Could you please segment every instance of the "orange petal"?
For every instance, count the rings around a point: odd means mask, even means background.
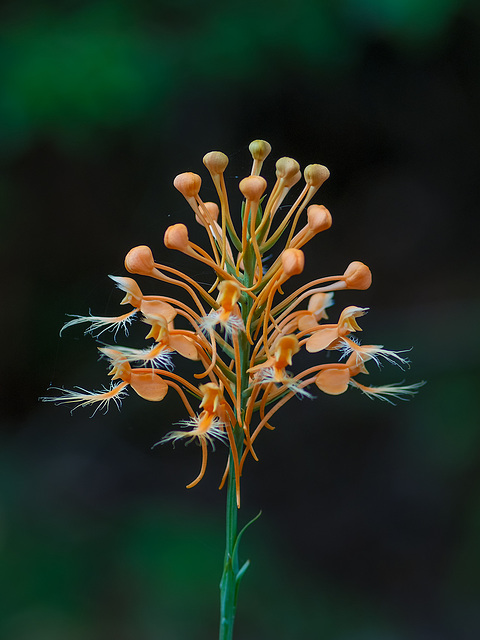
[[[312,312],[323,310],[324,317],[326,317],[325,309],[333,305],[333,293],[326,293],[321,292],[314,294],[310,297],[308,305],[308,310]]]
[[[263,368],[267,368],[273,366],[276,362],[275,357],[272,356],[262,363],[254,366],[248,369],[247,372],[249,373],[253,373]]]
[[[130,385],[138,395],[147,400],[152,401],[162,401],[168,390],[168,386],[166,382],[156,374],[152,373],[135,373],[135,370],[132,370]]]
[[[315,316],[307,311],[303,316],[299,317],[298,322],[298,327],[300,331],[305,331],[319,326]]]
[[[156,317],[160,316],[164,318],[167,322],[171,322],[175,317],[177,313],[173,306],[165,302],[160,301],[156,300],[142,300],[140,308],[143,314],[147,317],[151,316]]]
[[[170,335],[169,340],[169,347],[177,352],[181,355],[189,359],[194,360],[198,360],[199,358],[197,349],[193,341],[187,337],[182,335]]]
[[[327,348],[332,342],[338,338],[338,330],[336,326],[332,328],[323,328],[318,330],[311,336],[307,340],[305,346],[307,351],[311,353],[315,353],[322,350]]]
[[[325,393],[332,395],[338,395],[344,393],[348,387],[350,376],[348,369],[326,369],[319,373],[316,378],[315,383],[319,389]]]
[[[282,330],[286,333],[292,333],[297,330],[299,325],[299,321],[297,317],[294,317],[293,319],[288,322],[284,325],[283,324]]]

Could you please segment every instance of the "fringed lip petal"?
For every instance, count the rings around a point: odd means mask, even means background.
[[[100,410],[107,412],[112,399],[119,409],[123,398],[127,392],[126,388],[127,383],[123,382],[117,385],[113,385],[108,389],[105,388],[99,391],[90,391],[77,387],[78,390],[57,389],[63,394],[61,396],[53,397],[43,397],[39,400],[46,402],[53,402],[56,404],[75,404],[71,412],[80,407],[96,406],[92,417]]]
[[[132,321],[138,311],[136,308],[125,314],[114,317],[92,316],[94,315],[85,316],[75,315],[73,320],[71,320],[64,324],[60,332],[61,336],[64,330],[72,326],[83,323],[90,323],[90,325],[83,333],[99,336],[106,331],[113,331],[115,336],[116,336],[121,327],[128,336],[128,326]]]
[[[373,399],[377,398],[391,404],[396,404],[390,399],[393,398],[405,401],[417,393],[419,389],[425,384],[425,381],[408,385],[404,385],[403,383],[394,383],[376,387],[366,386],[354,380],[351,380],[350,384],[355,387],[361,390],[364,394]]]

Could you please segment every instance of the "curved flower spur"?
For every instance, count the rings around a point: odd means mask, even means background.
[[[181,252],[211,268],[214,281],[209,291],[186,273],[156,262],[149,246],[136,246],[124,258],[129,274],[146,276],[187,292],[189,305],[170,295],[144,295],[137,282],[131,277],[110,276],[125,294],[121,303],[133,309],[116,317],[76,316],[62,328],[87,323],[86,333],[95,335],[127,329],[132,320],[140,319],[151,327],[146,336],[151,342],[146,349],[107,345],[98,348],[110,365],[111,386],[95,392],[61,390],[61,395],[42,400],[106,409],[112,400],[119,406],[129,387],[148,401],[162,401],[171,388],[179,395],[190,418],[178,423],[183,429],[167,433],[159,442],[197,439],[202,449],[201,471],[188,487],[196,485],[205,473],[209,443],[213,449],[216,440],[228,445],[230,454],[221,487],[229,474],[235,479],[236,504],[240,507],[240,479],[247,456],[258,460],[253,444],[263,428],[274,429],[269,422],[278,409],[295,395],[311,395],[307,388],[314,386],[329,395],[343,394],[350,385],[379,399],[405,398],[414,393],[420,384],[367,386],[357,381],[357,375],[366,374],[368,360],[380,365],[382,359],[402,367],[409,362],[398,353],[376,345],[363,345],[351,335],[362,330],[356,320],[366,313],[366,308],[350,306],[341,311],[337,322],[329,323],[326,309],[333,305],[333,292],[350,289],[367,290],[372,280],[369,268],[360,261],[351,262],[341,275],[323,276],[297,288],[294,294],[285,296],[281,287],[290,279],[303,273],[305,259],[301,247],[333,224],[331,214],[324,206],[310,203],[329,175],[328,168],[318,164],[307,165],[303,173],[304,185],[292,206],[280,208],[290,191],[302,178],[299,163],[284,156],[276,162],[276,182],[266,198],[267,182],[259,174],[271,148],[267,141],[255,140],[249,147],[253,160],[251,175],[240,181],[239,188],[244,198],[238,227],[232,219],[224,177],[229,158],[222,152],[211,151],[202,158],[217,191],[219,203],[204,202],[200,196],[201,176],[190,172],[178,175],[173,182],[193,210],[196,222],[205,228],[209,250],[190,242],[187,226],[177,223],[165,229],[164,246]],[[295,357],[303,349],[320,355],[324,350],[339,352],[338,363],[321,362],[303,371],[291,373]],[[172,357],[174,353],[197,362],[200,370],[193,378],[209,382],[189,381],[173,370]],[[272,264],[267,269],[265,257],[277,246],[281,246]]]
[[[130,307],[127,312],[114,317],[74,316],[61,330],[84,323],[86,333],[98,336],[113,331],[115,346],[102,344],[98,349],[110,365],[111,385],[98,391],[60,389],[60,395],[42,400],[107,411],[112,400],[118,408],[130,388],[146,401],[161,402],[171,389],[181,398],[188,416],[177,423],[180,428],[165,434],[159,442],[195,441],[200,445],[202,457],[199,474],[186,487],[194,487],[205,474],[209,449],[220,443],[229,447],[226,467],[220,488],[227,482],[226,545],[220,591],[221,595],[220,640],[231,640],[240,581],[250,563],[239,565],[238,546],[245,527],[237,534],[240,482],[247,457],[259,460],[253,445],[263,429],[274,429],[270,422],[276,412],[295,395],[312,397],[311,389],[331,395],[342,395],[351,385],[370,397],[389,401],[411,397],[422,383],[368,386],[358,381],[371,361],[379,367],[383,361],[403,367],[409,363],[400,353],[386,349],[381,345],[362,345],[357,337],[366,307],[348,306],[329,319],[335,291],[369,289],[372,280],[369,268],[360,261],[351,262],[340,275],[326,275],[297,287],[292,295],[284,295],[283,284],[303,273],[305,260],[301,247],[332,225],[331,213],[322,205],[311,203],[315,194],[329,176],[328,168],[317,164],[308,165],[303,172],[304,184],[292,205],[282,205],[292,189],[303,177],[298,163],[289,157],[276,162],[276,181],[267,197],[267,182],[260,175],[263,163],[272,149],[266,141],[256,139],[249,147],[253,160],[251,174],[240,181],[239,188],[244,198],[239,219],[232,219],[224,177],[229,160],[223,152],[210,152],[202,158],[216,189],[219,204],[201,200],[201,176],[189,172],[178,175],[173,182],[193,210],[196,222],[205,229],[207,249],[192,242],[185,224],[175,224],[165,229],[164,242],[168,249],[179,251],[212,270],[212,286],[208,289],[186,273],[155,261],[151,249],[144,245],[131,248],[124,261],[128,273],[159,281],[158,292],[145,295],[134,277],[110,276],[125,295],[120,304]],[[128,333],[129,324],[139,319],[148,325],[146,348],[134,348],[115,344],[118,332]],[[191,359],[198,370],[190,380],[174,370],[173,362],[184,358]],[[318,363],[299,371],[297,355],[303,350],[315,355]],[[321,357],[326,350],[338,355],[336,363]]]

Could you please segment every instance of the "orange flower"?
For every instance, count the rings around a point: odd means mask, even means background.
[[[209,315],[203,318],[201,323],[203,328],[208,329],[212,328],[219,322],[224,329],[227,335],[244,330],[244,326],[238,304],[242,291],[240,283],[237,280],[227,279],[221,281],[218,286],[219,294],[217,301],[219,306],[217,310],[212,310]]]
[[[330,395],[339,395],[345,392],[349,385],[356,387],[371,398],[377,398],[392,403],[390,398],[394,398],[404,400],[415,393],[425,383],[422,382],[411,385],[403,385],[402,383],[386,385],[376,387],[370,386],[365,386],[353,378],[360,373],[368,373],[364,363],[375,356],[368,354],[368,348],[375,349],[375,346],[367,346],[362,354],[356,353],[352,353],[345,364],[333,365],[320,371],[315,378],[315,383],[320,390]]]
[[[114,400],[115,404],[119,407],[126,391],[126,387],[130,386],[140,397],[150,401],[162,401],[168,391],[168,384],[152,369],[132,369],[121,352],[112,348],[99,348],[100,352],[108,358],[111,365],[110,376],[112,376],[112,383],[116,380],[122,380],[117,386],[112,384],[110,388],[92,392],[81,389],[78,391],[62,390],[63,396],[42,398],[43,400],[52,401],[56,403],[74,403],[76,408],[97,404],[95,412],[102,408],[107,411],[110,401]]]
[[[292,365],[292,358],[299,350],[299,346],[298,341],[295,335],[289,335],[279,338],[274,348],[274,355],[269,358],[263,363],[250,368],[247,372],[252,373],[261,372],[260,379],[263,382],[267,381],[280,382],[286,381],[285,370],[287,365]]]
[[[341,340],[351,332],[362,331],[355,319],[362,316],[366,313],[367,309],[353,306],[350,306],[343,310],[337,324],[328,324],[322,325],[318,324],[313,327],[309,327],[302,332],[305,333],[313,333],[310,337],[305,340],[305,346],[307,351],[311,353],[315,353],[328,348],[337,348],[338,343],[337,341]]]

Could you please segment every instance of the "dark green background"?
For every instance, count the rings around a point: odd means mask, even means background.
[[[115,315],[120,297],[106,274],[123,275],[123,256],[134,244],[149,243],[158,260],[187,269],[198,281],[210,281],[208,270],[163,248],[163,229],[175,222],[186,222],[196,240],[201,238],[189,208],[171,184],[179,171],[198,171],[204,179],[204,199],[215,197],[200,158],[216,148],[230,155],[226,184],[238,211],[237,182],[250,171],[249,141],[266,138],[274,147],[263,174],[273,184],[275,159],[284,155],[329,166],[332,176],[315,199],[332,210],[334,226],[306,247],[307,268],[303,279],[341,272],[352,259],[369,264],[375,279],[371,290],[338,295],[333,317],[348,303],[371,307],[362,323],[363,341],[408,350],[414,366],[405,373],[388,366],[372,375],[372,383],[428,381],[416,398],[393,407],[356,394],[291,402],[258,441],[259,462],[246,465],[242,491],[244,521],[263,509],[262,519],[246,534],[241,555],[253,561],[241,590],[237,632],[238,640],[468,640],[480,637],[480,478],[478,245],[480,138],[480,6],[473,0],[363,0],[204,2],[187,1],[55,2],[21,0],[0,9],[0,174],[3,351],[0,462],[0,638],[7,640],[202,640],[216,637],[218,586],[223,552],[223,494],[217,491],[226,455],[220,446],[210,458],[206,478],[190,492],[183,488],[199,471],[200,453],[196,446],[151,448],[185,412],[173,393],[159,406],[130,395],[122,410],[88,419],[91,412],[37,403],[49,386],[98,388],[107,381],[104,363],[98,363],[95,342],[76,328],[57,337],[67,313]],[[149,294],[161,290],[144,282]]]

